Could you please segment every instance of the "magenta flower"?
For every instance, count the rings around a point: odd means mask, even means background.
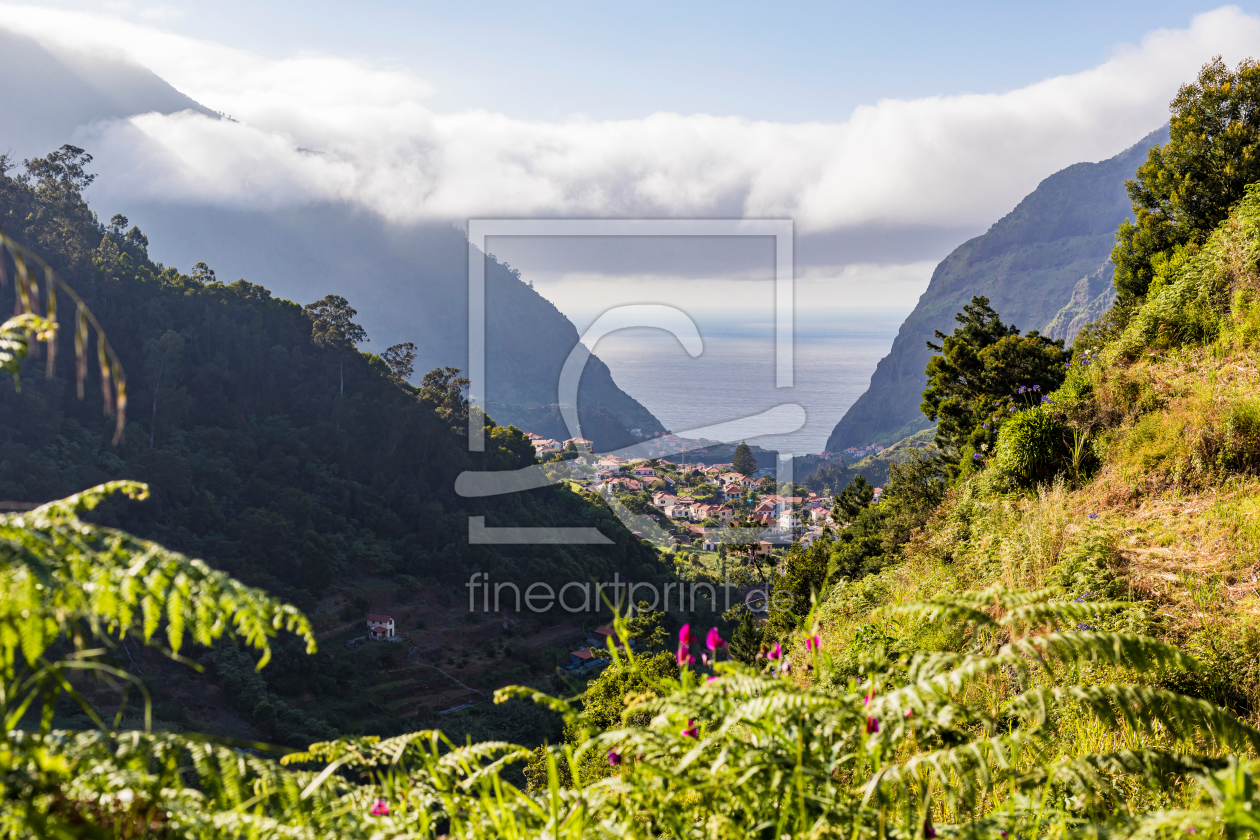
[[[721,638],[718,628],[714,627],[707,633],[706,644],[707,648],[711,651],[715,651],[720,648],[727,646],[727,642]]]
[[[688,722],[687,727],[680,732],[684,737],[688,737],[698,739],[698,731],[694,724],[694,720],[689,719]]]
[[[372,807],[370,813],[374,816],[384,816],[389,814],[390,810],[387,801],[382,798],[377,798]]]
[[[714,682],[718,680],[718,676],[709,676],[706,680],[706,684]]]
[[[680,666],[684,666],[692,664],[695,662],[695,658],[689,654],[689,646],[686,644],[680,643],[676,656],[676,661]]]
[[[608,759],[610,766],[617,767],[621,762],[621,756],[614,750],[610,750],[608,754]]]
[[[685,645],[689,646],[693,641],[689,624],[684,624],[681,628],[678,635],[680,645]]]
[[[815,634],[807,639],[806,642],[807,650],[813,651],[817,652],[820,648],[820,638]]]
[[[874,734],[879,732],[880,728],[878,720],[874,717],[868,716],[866,724],[866,734]]]
[[[773,645],[766,657],[771,660],[777,660],[782,658],[782,651],[780,646],[776,641]]]

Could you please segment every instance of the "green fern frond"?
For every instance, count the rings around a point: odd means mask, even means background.
[[[1157,724],[1175,738],[1187,740],[1203,739],[1226,748],[1260,750],[1260,730],[1243,722],[1230,712],[1205,700],[1151,687],[1116,684],[1038,688],[1016,697],[1007,704],[1008,711],[1038,727],[1049,719],[1051,709],[1068,704],[1080,705],[1110,727],[1126,726],[1134,730],[1148,732]]]

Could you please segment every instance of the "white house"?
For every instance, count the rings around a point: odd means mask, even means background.
[[[395,637],[395,623],[392,616],[381,614],[370,614],[366,615],[366,621],[369,637],[376,640],[387,640]]]

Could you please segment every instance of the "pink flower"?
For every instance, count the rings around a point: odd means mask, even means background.
[[[370,813],[374,816],[384,816],[390,814],[390,810],[386,800],[382,798],[377,798],[371,809]]]
[[[610,750],[608,753],[608,759],[610,766],[615,767],[621,763],[621,756],[614,750]]]
[[[689,646],[685,643],[680,643],[676,656],[677,663],[681,666],[692,665],[695,661],[694,657],[689,654]]]
[[[913,713],[913,709],[907,709],[904,714],[905,719],[909,719],[912,717]]]
[[[880,728],[878,720],[874,717],[868,716],[866,724],[866,734],[874,734],[879,732]]]
[[[777,660],[782,658],[782,651],[779,644],[775,642],[766,657],[771,660]]]
[[[718,676],[709,676],[706,680],[706,684],[714,682],[718,680]]]
[[[785,658],[780,668],[780,673],[788,673],[791,669],[791,665],[789,660]]]
[[[818,651],[820,648],[820,638],[815,634],[807,639],[806,642],[807,650],[814,651]]]
[[[694,725],[694,720],[689,719],[688,722],[687,727],[680,732],[685,737],[698,738],[698,731]]]
[[[714,651],[720,648],[727,646],[727,642],[721,639],[718,628],[714,627],[707,633],[706,645],[709,650]]]
[[[684,624],[679,631],[679,639],[680,645],[684,645],[689,646],[693,641],[689,624]]]

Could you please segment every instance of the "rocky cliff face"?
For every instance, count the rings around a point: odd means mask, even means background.
[[[985,295],[1004,318],[1024,331],[1036,329],[1070,341],[1084,324],[1097,317],[1110,305],[1111,266],[1108,261],[1117,225],[1132,212],[1123,183],[1134,174],[1150,147],[1167,139],[1167,128],[1159,129],[1117,156],[1098,163],[1078,163],[1048,177],[1011,212],[982,235],[962,244],[937,266],[926,292],[903,324],[889,354],[880,362],[867,390],[847,412],[828,439],[828,451],[872,443],[891,443],[931,425],[919,408],[926,381],[924,370],[931,353],[926,344],[937,330],[952,332],[955,314],[975,295]]]

